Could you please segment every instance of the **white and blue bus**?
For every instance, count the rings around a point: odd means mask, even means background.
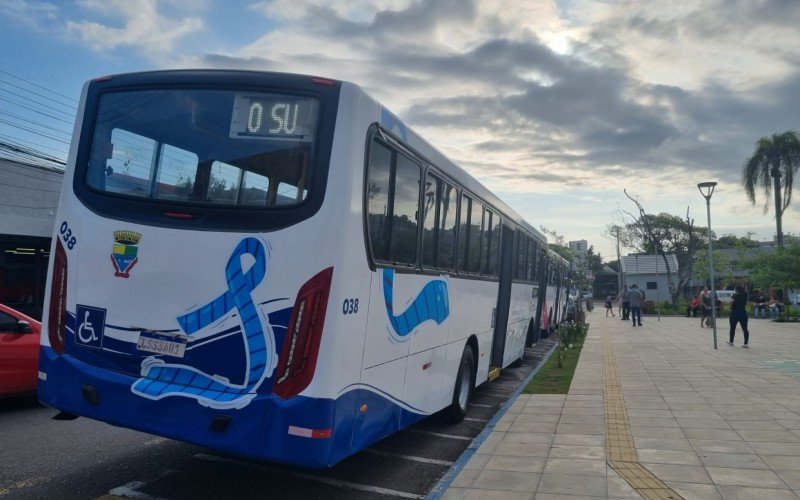
[[[542,276],[552,272],[543,235],[354,84],[307,76],[257,72],[191,70],[114,75],[90,81],[84,87],[57,214],[41,342],[39,396],[43,403],[62,411],[62,417],[83,416],[240,455],[312,467],[327,467],[424,417],[444,409],[454,421],[464,417],[473,388],[523,357],[526,338],[540,321]]]

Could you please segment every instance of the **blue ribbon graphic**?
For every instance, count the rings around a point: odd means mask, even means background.
[[[159,399],[169,396],[183,396],[197,399],[201,405],[216,408],[243,408],[255,397],[255,390],[273,369],[276,361],[274,339],[271,330],[264,332],[251,293],[266,276],[267,258],[262,242],[254,238],[245,238],[236,247],[229,259],[225,270],[228,290],[207,304],[176,319],[188,336],[210,325],[236,308],[241,319],[245,338],[248,372],[244,384],[240,385],[217,379],[190,366],[177,364],[168,364],[156,357],[149,357],[142,362],[141,378],[132,385],[132,392],[150,399]],[[246,273],[242,270],[242,258],[245,254],[251,256],[256,260]]]
[[[383,292],[389,321],[400,340],[404,340],[417,326],[428,320],[433,320],[440,325],[449,315],[448,285],[446,281],[439,279],[428,282],[409,307],[399,315],[395,316],[393,306],[393,290],[395,270],[384,268],[383,273]]]

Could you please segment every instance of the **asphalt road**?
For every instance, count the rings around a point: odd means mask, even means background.
[[[467,417],[460,425],[449,425],[435,414],[326,470],[311,470],[226,457],[211,450],[82,418],[71,421],[53,421],[56,411],[38,405],[34,398],[0,400],[0,498],[77,499],[105,497],[191,499],[238,498],[326,499],[331,498],[423,498],[436,484],[542,358],[553,343],[545,341],[526,352],[522,367],[503,370],[500,378],[479,388],[474,395]]]

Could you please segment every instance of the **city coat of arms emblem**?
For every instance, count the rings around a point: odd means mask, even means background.
[[[112,263],[115,269],[115,277],[128,278],[131,270],[138,261],[138,247],[136,246],[139,242],[142,235],[137,232],[125,230],[114,231],[114,243],[111,257]]]

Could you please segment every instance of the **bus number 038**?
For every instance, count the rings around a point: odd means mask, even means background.
[[[359,298],[351,299],[345,299],[343,303],[342,310],[344,315],[353,314],[358,314]]]
[[[77,242],[76,238],[73,234],[67,222],[63,221],[61,225],[59,230],[62,238],[65,243],[68,249],[72,250]]]

